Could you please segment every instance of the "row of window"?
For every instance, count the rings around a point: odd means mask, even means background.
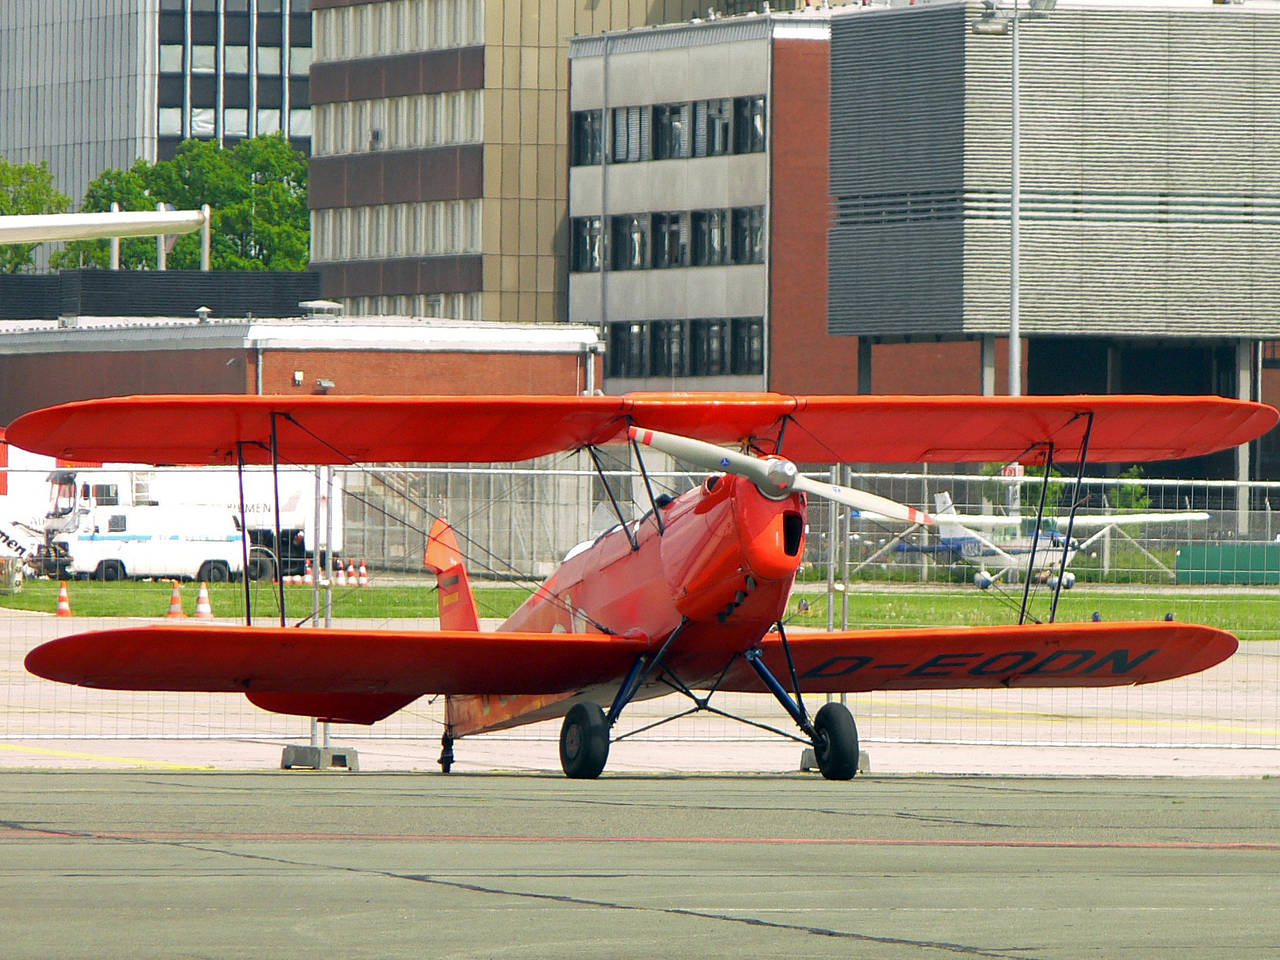
[[[259,76],[280,76],[282,72],[284,47],[278,46],[258,46],[256,50],[256,71]],[[250,73],[250,47],[242,45],[226,45],[224,49],[223,72],[229,75],[245,75]],[[191,55],[189,69],[192,74],[213,74],[216,70],[216,44],[195,44],[191,46]],[[182,74],[186,66],[184,45],[180,44],[164,44],[160,47],[159,68],[161,73]],[[311,47],[289,47],[289,75],[296,77],[309,77],[312,55]]]
[[[481,319],[480,293],[435,293],[431,294],[380,295],[343,298],[344,312],[350,316],[398,316],[444,318],[467,320]]]
[[[436,94],[423,94],[383,99],[330,103],[316,106],[318,136],[315,146],[316,155],[339,155],[381,150],[421,149],[450,144],[479,142],[483,134],[483,90],[462,90]]]
[[[647,106],[623,106],[604,111],[600,109],[577,111],[571,115],[570,165],[600,164],[606,146],[608,163],[618,163],[763,152],[766,146],[765,96],[734,97]]]
[[[744,375],[763,374],[763,319],[759,317],[669,319],[615,322],[609,324],[607,334],[607,367],[609,376],[630,378]]]
[[[228,108],[223,111],[223,136],[238,137],[271,134],[284,131],[287,136],[305,138],[312,135],[312,118],[310,109],[289,110],[287,130],[282,127],[283,115],[281,109],[260,109],[256,111],[256,127],[250,131],[251,111],[243,108]],[[217,112],[215,107],[191,108],[187,136],[203,139],[209,139],[219,134],[216,127]],[[158,134],[162,137],[183,137],[183,109],[179,107],[163,107],[158,110]]]
[[[249,76],[228,76],[220,80],[216,75],[194,75],[188,78],[178,75],[160,75],[157,87],[157,102],[160,107],[180,107],[188,100],[192,106],[213,106],[217,104],[220,86],[225,107],[249,107],[252,92],[258,107],[283,107],[286,89],[290,106],[300,108],[310,105],[309,79],[289,79],[286,84],[280,76],[261,76],[253,84]]]
[[[479,253],[481,248],[481,202],[478,198],[448,201],[421,202],[358,207],[316,209],[312,211],[312,260],[329,261],[400,258],[407,256],[437,256]]]
[[[180,2],[161,0],[162,7],[159,19],[159,39],[161,43],[178,43],[189,34],[193,43],[217,43],[238,44],[248,42],[251,36],[256,36],[258,42],[279,43],[285,34],[286,23],[291,43],[311,46],[311,14],[307,8],[308,0],[293,0],[291,11],[282,10],[280,0],[258,0],[256,21],[251,15],[244,0],[226,0],[225,14],[220,17],[214,8],[208,9],[211,0],[198,0],[194,3],[189,22]]]
[[[479,45],[484,43],[484,0],[388,0],[383,2],[324,8],[314,11],[315,59],[320,60],[365,58],[399,53]]]
[[[764,263],[764,206],[738,208],[614,215],[609,218],[608,249],[602,249],[602,217],[596,216],[570,218],[570,272],[598,272],[607,257],[613,271]]]

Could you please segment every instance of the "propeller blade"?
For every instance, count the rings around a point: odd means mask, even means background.
[[[700,440],[636,427],[629,427],[629,438],[704,469],[729,473],[749,479],[767,497],[781,497],[791,493],[797,473],[795,465],[789,461],[781,459],[762,459]]]
[[[813,479],[799,475],[792,488],[813,495],[820,496],[859,510],[877,513],[889,519],[924,525],[934,525],[935,519],[925,511],[867,492]]]
[[[782,497],[796,490],[833,500],[856,509],[877,513],[889,519],[922,524],[933,524],[933,518],[925,512],[877,495],[837,485],[812,480],[801,475],[791,461],[778,458],[762,459],[700,440],[631,426],[628,433],[632,439],[704,469],[729,473],[749,479],[766,497]]]

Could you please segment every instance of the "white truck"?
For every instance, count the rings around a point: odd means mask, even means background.
[[[39,568],[48,575],[118,580],[127,577],[180,577],[219,582],[243,575],[245,550],[240,529],[240,481],[233,468],[116,468],[105,469],[61,469],[49,474],[51,497],[44,523],[45,541],[39,551]],[[279,473],[281,513],[280,544],[275,543],[275,482],[270,471],[254,469],[244,473],[245,519],[249,542],[249,577],[256,580],[303,573],[307,559],[315,556],[315,473],[303,470],[286,470]],[[321,553],[333,554],[341,548],[341,500],[335,487],[332,548]],[[322,490],[320,543],[324,542],[329,520]]]

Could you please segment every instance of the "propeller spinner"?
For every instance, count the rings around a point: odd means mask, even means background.
[[[629,428],[629,438],[704,469],[722,471],[750,480],[765,497],[781,500],[796,491],[829,499],[861,511],[869,511],[887,518],[913,523],[931,525],[935,520],[926,512],[871,493],[831,483],[816,481],[802,475],[794,463],[779,457],[759,458],[700,440],[633,426]]]

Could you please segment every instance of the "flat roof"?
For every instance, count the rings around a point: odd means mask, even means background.
[[[537,324],[390,316],[260,318],[199,321],[193,318],[79,317],[66,326],[59,321],[0,321],[0,352],[8,355],[186,349],[246,349],[443,352],[476,353],[578,353],[603,347],[597,328],[578,324]]]

